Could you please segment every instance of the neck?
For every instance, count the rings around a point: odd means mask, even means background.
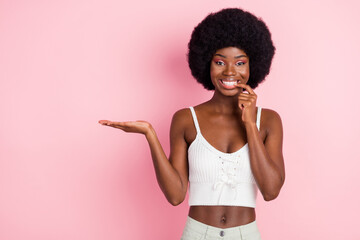
[[[225,114],[232,114],[241,111],[239,107],[238,106],[238,95],[232,96],[225,96],[215,91],[213,96],[209,101],[209,102],[213,107],[216,112],[219,112]]]

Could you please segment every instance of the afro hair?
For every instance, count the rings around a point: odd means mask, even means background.
[[[247,84],[253,89],[257,87],[260,82],[262,82],[269,73],[272,60],[275,52],[275,48],[271,39],[271,34],[265,23],[252,14],[237,8],[228,8],[215,13],[211,13],[201,22],[193,30],[190,41],[188,45],[189,50],[188,55],[188,63],[192,74],[196,80],[209,90],[215,90],[211,81],[210,74],[210,64],[213,56],[217,50],[228,47],[236,47],[243,50],[248,56],[250,61],[250,76]]]

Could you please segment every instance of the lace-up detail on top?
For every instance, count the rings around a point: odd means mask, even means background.
[[[248,145],[247,143],[237,151],[232,153],[225,153],[220,151],[214,147],[202,136],[194,108],[190,107],[197,133],[195,140],[190,145],[188,150],[189,172],[189,180],[190,184],[189,193],[189,205],[211,205],[238,206],[255,207],[256,203],[257,190],[257,186],[250,167],[250,161]],[[261,108],[258,106],[256,123],[259,130],[260,124]]]

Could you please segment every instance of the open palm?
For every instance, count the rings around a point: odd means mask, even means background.
[[[112,127],[120,129],[126,132],[139,133],[146,134],[151,128],[151,124],[145,121],[140,120],[136,121],[117,122],[106,120],[100,120],[99,123],[103,125]]]

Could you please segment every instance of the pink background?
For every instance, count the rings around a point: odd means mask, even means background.
[[[270,76],[257,90],[259,106],[275,109],[282,117],[284,129],[284,152],[287,178],[281,194],[275,201],[265,202],[259,196],[257,206],[257,220],[264,240],[330,239],[360,239],[358,220],[360,209],[359,139],[360,134],[359,91],[360,22],[358,1],[311,1],[256,0],[196,1],[140,1],[92,0],[38,1],[1,0],[0,8],[0,240],[52,240],[179,239],[185,222],[188,208],[187,200],[177,208],[168,204],[157,185],[147,144],[143,136],[126,133],[99,125],[98,119],[125,120],[145,119],[153,124],[167,153],[169,149],[168,134],[171,117],[176,110],[208,100],[211,95],[192,79],[186,60],[187,44],[194,26],[208,14],[226,7],[241,7],[262,17],[271,29],[277,50]]]

